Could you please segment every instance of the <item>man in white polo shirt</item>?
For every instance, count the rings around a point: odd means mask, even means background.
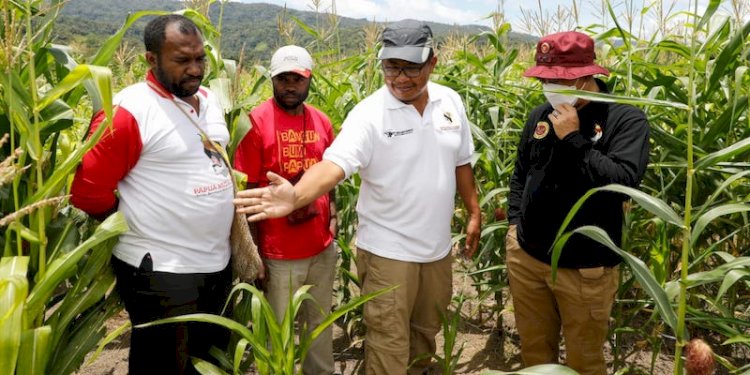
[[[359,171],[361,182],[358,204],[357,266],[364,294],[399,284],[396,289],[365,304],[364,317],[367,328],[365,368],[367,374],[422,374],[430,364],[429,358],[408,366],[417,356],[435,353],[435,336],[441,328],[440,312],[445,310],[450,302],[452,291],[451,220],[453,216],[455,195],[457,189],[469,214],[464,255],[472,256],[477,246],[480,228],[480,214],[471,163],[473,145],[465,110],[458,93],[428,80],[438,60],[433,51],[432,33],[428,25],[415,21],[403,21],[388,26],[383,33],[383,48],[379,53],[386,85],[358,104],[348,115],[338,136],[324,154],[323,160],[310,168],[295,186],[277,175],[269,173],[270,187],[240,192],[235,202],[239,212],[250,214],[251,221],[283,216],[311,202],[334,187],[339,181]]]

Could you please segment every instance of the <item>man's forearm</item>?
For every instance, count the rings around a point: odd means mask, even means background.
[[[296,198],[294,204],[294,210],[306,206],[322,195],[331,191],[336,185],[340,181],[345,177],[344,170],[333,162],[327,160],[324,160],[314,165],[306,171],[300,180],[294,187]]]

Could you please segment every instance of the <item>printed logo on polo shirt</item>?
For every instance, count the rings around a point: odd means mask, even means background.
[[[455,119],[455,115],[448,111],[447,111],[442,114],[442,123],[439,128],[442,131],[452,131],[459,130],[460,126],[458,122],[453,119]]]
[[[539,121],[536,127],[534,132],[533,137],[534,138],[539,140],[544,138],[549,134],[550,126],[547,122],[543,121]]]
[[[414,132],[414,129],[409,129],[400,131],[396,131],[391,129],[384,131],[384,135],[388,138],[391,138],[410,134]]]

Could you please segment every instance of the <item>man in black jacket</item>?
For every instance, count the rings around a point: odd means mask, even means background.
[[[593,77],[598,74],[609,75],[608,71],[595,63],[594,41],[586,35],[576,32],[563,32],[542,37],[537,45],[536,65],[525,72],[523,76],[538,78],[548,101],[531,112],[518,145],[516,162],[510,185],[509,210],[510,227],[506,239],[507,265],[516,322],[521,339],[521,353],[526,366],[557,362],[561,327],[565,340],[567,365],[583,374],[606,374],[606,365],[603,355],[603,347],[608,330],[608,320],[617,289],[620,256],[585,236],[575,234],[563,248],[556,281],[551,280],[551,246],[564,218],[577,200],[591,188],[612,184],[637,187],[646,169],[649,147],[649,127],[645,115],[637,108],[627,105],[590,101],[556,92],[563,89],[574,89],[595,92],[608,92],[605,83]],[[605,230],[616,244],[621,241],[624,196],[612,193],[597,193],[578,211],[568,230],[587,225],[595,225]]]

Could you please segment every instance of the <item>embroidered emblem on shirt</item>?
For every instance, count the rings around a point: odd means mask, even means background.
[[[407,129],[409,130],[398,131],[392,130],[388,130],[384,132],[384,135],[388,138],[410,134],[414,132],[414,129]]]
[[[602,135],[603,135],[603,131],[600,125],[599,124],[595,124],[594,129],[594,134],[592,138],[590,139],[594,142],[596,142],[601,139]]]
[[[450,112],[445,112],[444,111],[443,116],[446,120],[452,124],[453,122],[452,116]]]
[[[548,134],[550,129],[550,127],[548,123],[543,121],[539,121],[541,122],[538,122],[535,130],[533,136],[536,139],[541,139],[545,138]]]
[[[443,118],[445,121],[438,127],[442,131],[456,131],[460,129],[460,125],[458,123],[454,123],[453,118],[454,117],[452,113],[448,111],[447,111],[442,114]]]

